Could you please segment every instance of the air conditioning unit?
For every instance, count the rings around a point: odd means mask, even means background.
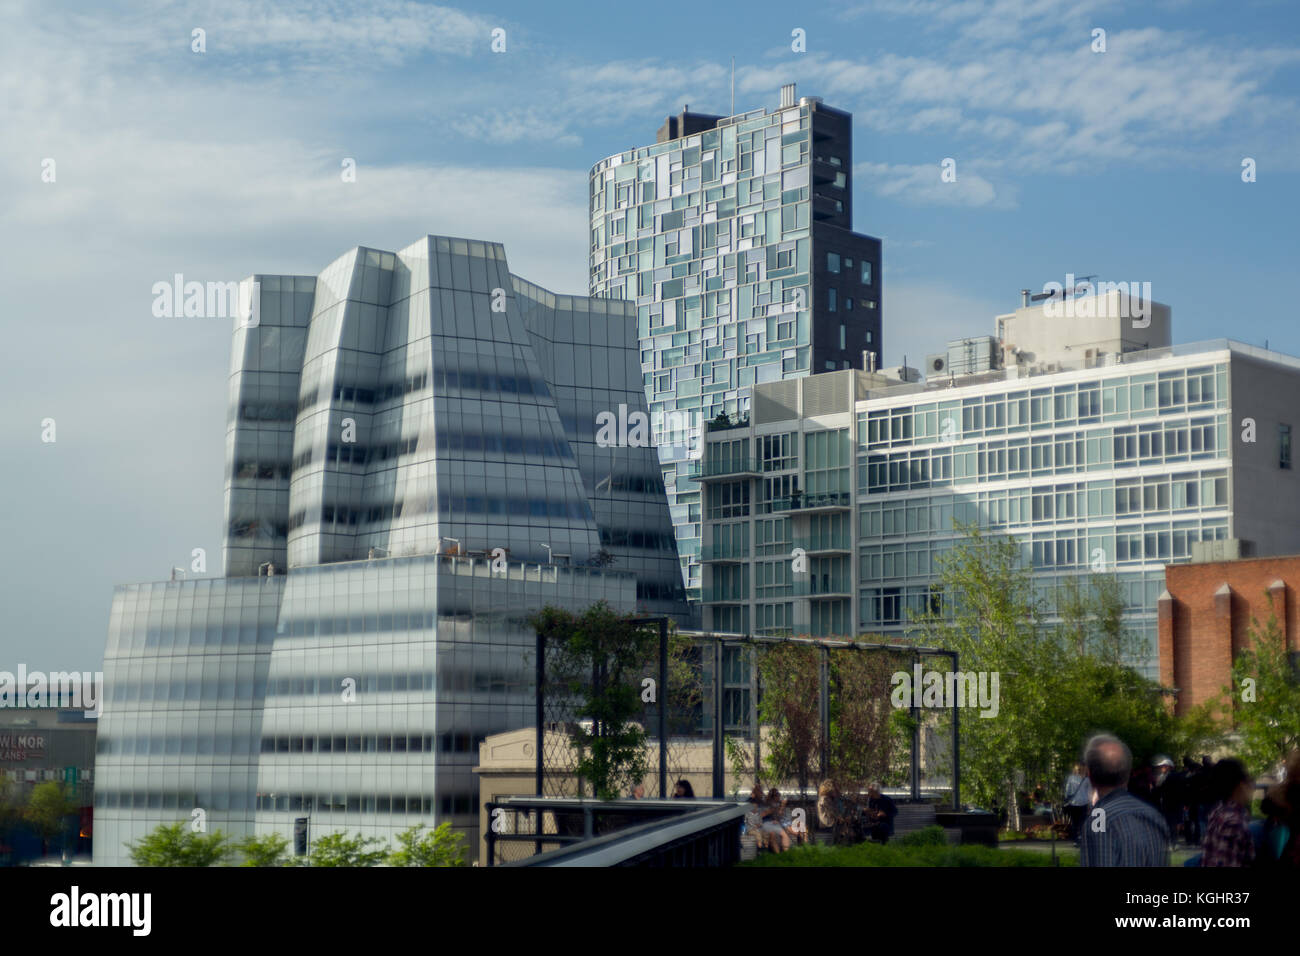
[[[947,353],[938,353],[927,356],[925,366],[927,376],[938,375],[947,373],[949,368]]]

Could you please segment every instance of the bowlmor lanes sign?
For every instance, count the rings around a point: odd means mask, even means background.
[[[0,733],[0,761],[11,762],[19,762],[43,755],[46,747],[46,740],[44,735],[32,733]]]

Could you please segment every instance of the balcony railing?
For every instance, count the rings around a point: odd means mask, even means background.
[[[811,495],[807,494],[786,496],[773,499],[769,502],[771,512],[791,511],[805,513],[824,511],[847,511],[851,509],[851,494],[848,492]]]
[[[824,554],[828,553],[851,554],[853,549],[849,537],[845,535],[838,540],[834,540],[828,537],[806,538],[797,538],[792,547],[801,549],[808,554]]]
[[[704,481],[735,477],[757,477],[762,474],[761,464],[758,460],[750,458],[724,458],[720,459],[706,459],[698,463],[697,473],[691,477]]]
[[[740,549],[712,546],[708,546],[701,549],[701,560],[705,562],[722,563],[748,563],[751,559],[751,553]]]
[[[853,585],[847,576],[812,575],[811,577],[801,580],[797,575],[794,585],[795,596],[819,598],[851,598]]]
[[[701,587],[701,602],[706,603],[745,603],[750,599],[737,589],[722,587]]]

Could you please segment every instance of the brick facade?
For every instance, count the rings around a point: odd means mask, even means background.
[[[1249,628],[1254,617],[1263,625],[1275,613],[1291,653],[1300,652],[1300,612],[1296,589],[1300,584],[1300,555],[1172,565],[1165,568],[1166,589],[1158,601],[1158,641],[1161,684],[1179,688],[1174,712],[1181,715],[1191,708],[1215,697],[1228,682],[1233,656],[1247,647]]]

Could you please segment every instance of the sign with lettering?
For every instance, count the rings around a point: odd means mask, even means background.
[[[45,735],[32,733],[5,733],[0,735],[0,761],[13,762],[23,761],[44,755],[46,744]]]

